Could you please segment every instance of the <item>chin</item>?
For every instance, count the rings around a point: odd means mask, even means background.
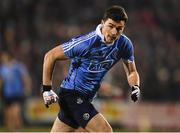
[[[110,44],[114,42],[112,41],[110,41],[105,43]]]
[[[115,40],[111,40],[106,43],[113,43],[114,41]]]

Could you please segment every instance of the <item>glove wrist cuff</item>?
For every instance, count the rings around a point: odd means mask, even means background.
[[[138,87],[139,89],[139,85],[134,85],[130,88],[132,88],[132,91],[136,89]]]
[[[140,87],[139,85],[135,85],[133,86]]]
[[[50,85],[42,85],[42,93],[46,91],[50,91],[52,88],[52,86]]]

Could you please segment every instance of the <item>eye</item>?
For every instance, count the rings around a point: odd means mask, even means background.
[[[108,25],[109,28],[113,28],[113,26],[112,25]]]
[[[119,32],[123,30],[123,27],[120,27],[115,29]]]

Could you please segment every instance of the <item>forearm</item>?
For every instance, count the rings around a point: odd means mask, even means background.
[[[139,88],[140,84],[140,80],[139,75],[136,69],[135,63],[134,61],[132,62],[128,62],[124,61],[123,66],[124,66],[127,77],[128,82],[130,87],[131,87],[132,92],[131,93],[131,99],[135,102],[139,99],[140,95],[140,90]]]
[[[49,52],[45,55],[44,59],[43,70],[43,85],[52,85],[52,75],[56,59],[52,57],[54,56]]]
[[[47,108],[48,106],[49,108],[49,105],[57,101],[58,97],[54,91],[52,89],[52,75],[54,68],[55,62],[58,60],[64,60],[68,59],[65,55],[63,50],[61,46],[56,46],[56,47],[52,49],[47,53],[46,54],[44,58],[43,69],[42,84],[43,82],[42,89],[42,90],[44,102]]]
[[[133,71],[135,72],[132,72],[127,76],[128,82],[130,86],[131,87],[135,85],[141,86],[140,85],[140,80],[139,75],[137,71]]]
[[[47,53],[46,54],[44,58],[43,69],[43,85],[52,85],[52,75],[55,63],[58,60],[64,60],[68,59],[64,54],[64,52],[61,46],[57,46],[51,50]]]

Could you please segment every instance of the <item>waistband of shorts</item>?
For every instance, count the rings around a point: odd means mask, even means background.
[[[62,94],[69,93],[82,96],[88,99],[91,99],[92,100],[94,96],[90,91],[89,93],[91,94],[87,94],[77,90],[73,89],[69,89],[61,87],[60,88],[59,93]]]

